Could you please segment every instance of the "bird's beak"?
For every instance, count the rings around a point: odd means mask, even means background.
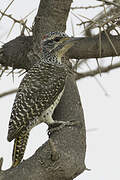
[[[75,37],[65,37],[61,39],[60,42],[64,42],[62,43],[66,46],[68,44],[70,44],[72,47],[74,44],[75,43],[81,38]]]
[[[63,37],[59,42],[60,45],[61,43],[60,49],[58,51],[59,56],[61,56],[62,57],[74,44],[77,40],[78,38],[67,37]]]

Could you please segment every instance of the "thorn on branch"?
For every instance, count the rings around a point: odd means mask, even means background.
[[[12,64],[12,69],[9,73],[8,71],[7,77],[8,76],[11,74],[12,74],[13,84],[14,82],[14,69]]]
[[[3,13],[4,13],[5,13],[14,1],[15,0],[12,0],[8,5],[4,11]],[[0,21],[4,15],[5,14],[2,14],[1,18],[0,16]]]
[[[22,69],[22,73],[17,77],[20,77],[21,76],[27,72],[26,69],[24,72]]]
[[[90,171],[91,171],[91,169],[85,168],[85,170]]]
[[[0,78],[1,78],[3,74],[8,68],[9,67],[3,67],[5,68],[1,69]]]

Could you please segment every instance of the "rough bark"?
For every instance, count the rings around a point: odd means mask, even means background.
[[[0,180],[22,180],[34,180],[39,180],[37,179],[46,180],[71,180],[85,170],[85,164],[86,138],[86,134],[84,121],[83,110],[81,105],[80,98],[73,74],[69,76],[66,82],[65,92],[58,106],[55,111],[54,115],[54,119],[68,121],[72,120],[81,122],[76,126],[67,126],[57,132],[54,132],[50,137],[55,145],[56,150],[60,156],[58,160],[55,161],[51,160],[52,149],[50,147],[49,141],[39,148],[33,156],[27,160],[22,162],[17,168],[6,170],[8,171],[1,171]],[[33,29],[33,37],[20,37],[13,41],[9,44],[5,45],[1,50],[0,57],[0,63],[5,66],[10,66],[14,68],[22,68],[27,70],[35,63],[36,59],[32,53],[34,51],[39,50],[39,43],[41,38],[43,34],[49,31],[64,31],[66,27],[66,21],[70,7],[71,0],[62,1],[64,0],[41,0],[41,3],[37,15],[35,19],[35,23]],[[17,47],[15,43],[17,43]]]
[[[101,47],[100,49],[100,44],[99,35],[91,37],[86,37],[78,39],[72,48],[68,51],[66,55],[70,56],[68,57],[71,58],[86,59],[91,58],[100,58],[107,57],[116,56],[120,55],[120,45],[119,47],[120,40],[120,36],[118,35],[115,36],[109,35],[109,40],[108,38],[104,32],[101,35]],[[101,53],[100,51],[101,48]]]
[[[6,67],[9,66],[14,68],[12,69],[20,69],[20,68],[28,70],[33,64],[33,63],[27,55],[30,50],[32,49],[33,41],[33,37],[20,36],[18,37],[13,40],[9,42],[4,45],[3,46],[0,51],[0,64]]]

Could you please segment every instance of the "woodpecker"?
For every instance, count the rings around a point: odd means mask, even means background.
[[[69,37],[65,33],[61,32],[50,32],[44,36],[41,42],[41,47],[40,53],[41,55],[38,62],[31,67],[21,82],[16,95],[11,114],[9,125],[7,138],[10,143],[14,138],[14,144],[12,158],[12,167],[16,167],[20,163],[23,158],[26,147],[29,134],[30,130],[35,126],[43,122],[49,125],[48,126],[55,123],[52,117],[52,115],[62,96],[65,88],[65,84],[66,78],[68,74],[68,69],[66,65],[62,62],[62,58],[67,51],[71,48],[73,44]]]

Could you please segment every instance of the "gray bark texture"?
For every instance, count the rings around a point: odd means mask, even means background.
[[[51,134],[49,140],[37,150],[33,156],[28,159],[24,161],[17,167],[13,169],[9,169],[5,171],[1,171],[0,176],[0,180],[63,180],[71,180],[80,174],[86,169],[85,164],[86,140],[86,133],[84,119],[83,111],[77,86],[73,75],[71,74],[68,78],[66,82],[66,86],[64,94],[60,102],[55,111],[54,115],[54,119],[58,120],[69,121],[79,121],[79,124],[75,126],[67,126],[62,129]],[[66,22],[72,1],[73,0],[41,0],[35,20],[33,28],[33,36],[29,37],[21,36],[10,42],[4,45],[0,52],[0,64],[6,67],[9,66],[13,67],[13,69],[20,68],[26,69],[26,72],[37,60],[35,57],[33,52],[39,52],[39,48],[41,37],[46,33],[52,31],[65,31],[66,26]],[[52,160],[53,150],[50,145],[50,139],[51,139],[54,145],[59,158]]]

